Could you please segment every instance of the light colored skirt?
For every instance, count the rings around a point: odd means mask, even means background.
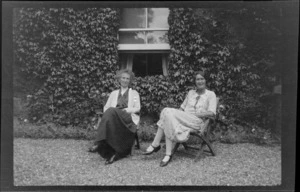
[[[204,131],[202,130],[204,127],[204,123],[202,119],[192,114],[173,108],[164,108],[161,113],[160,115],[160,119],[157,123],[158,127],[164,130],[165,136],[172,141],[179,142],[183,142],[187,141],[189,137],[192,130],[197,130]]]

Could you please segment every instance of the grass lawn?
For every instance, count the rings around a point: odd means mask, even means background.
[[[280,145],[270,146],[261,146],[246,143],[240,144],[231,144],[213,143],[218,156],[213,157],[209,156],[197,162],[193,162],[193,156],[180,148],[173,158],[173,161],[167,166],[162,168],[158,166],[164,154],[164,149],[150,156],[143,156],[141,153],[150,143],[141,142],[141,150],[135,150],[133,155],[116,162],[110,165],[104,166],[105,161],[97,154],[87,152],[87,148],[90,146],[91,142],[87,140],[61,139],[48,139],[14,138],[14,186],[41,186],[62,185],[66,186],[71,185],[97,185],[102,186],[111,185],[115,186],[134,185],[171,185],[216,186],[220,185],[224,186],[273,186],[281,184],[281,149]]]

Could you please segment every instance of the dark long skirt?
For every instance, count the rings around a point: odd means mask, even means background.
[[[136,129],[136,125],[133,122],[130,114],[120,109],[116,108],[110,108],[105,111],[102,117],[100,125],[99,124],[96,140],[96,144],[98,144],[98,152],[103,158],[108,159],[117,152],[120,157],[124,157],[130,154],[132,146],[134,143]]]

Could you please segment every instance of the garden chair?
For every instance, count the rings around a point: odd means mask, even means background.
[[[198,137],[197,138],[201,141],[198,147],[189,146],[187,143],[188,142],[176,143],[172,151],[172,156],[176,152],[180,144],[181,144],[184,146],[185,150],[193,149],[198,151],[194,160],[195,161],[196,161],[201,158],[204,154],[204,152],[211,154],[213,156],[217,155],[216,154],[216,152],[214,150],[210,141],[211,133],[211,128],[214,124],[215,120],[216,117],[214,115],[213,117],[209,117],[204,120],[204,130],[202,134],[200,131],[192,131],[190,132],[190,136]],[[219,98],[217,98],[217,110],[218,112],[219,102]],[[204,147],[207,146],[208,150],[204,150]]]

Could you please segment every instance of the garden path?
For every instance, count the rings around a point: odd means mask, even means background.
[[[164,186],[168,185],[172,186],[176,185],[211,186],[243,186],[247,185],[256,186],[272,186],[281,184],[281,149],[280,145],[268,147],[245,143],[243,144],[230,144],[214,143],[217,154],[215,157],[209,156],[197,162],[193,162],[193,156],[188,154],[181,147],[169,165],[163,168],[159,167],[159,162],[163,157],[164,149],[150,156],[143,156],[140,150],[135,150],[133,155],[109,165],[105,166],[104,161],[98,154],[88,153],[87,149],[92,143],[86,140],[58,139],[36,139],[14,138],[14,186],[43,186],[62,185],[66,186],[71,185],[83,185],[102,186],[111,185],[115,186],[148,185]],[[149,143],[142,143],[140,148],[145,149]]]

